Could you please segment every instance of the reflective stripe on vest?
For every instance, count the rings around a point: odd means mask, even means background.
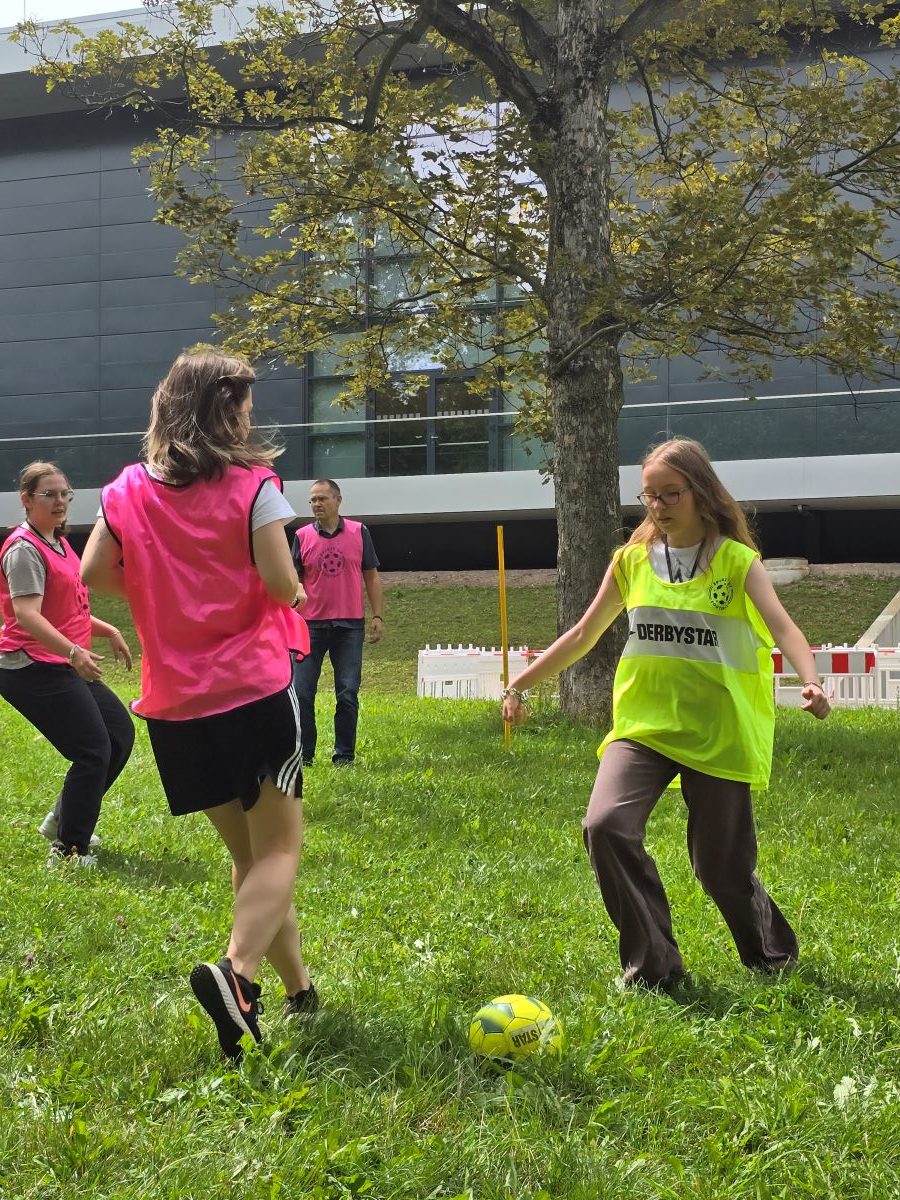
[[[747,623],[715,614],[693,611],[686,612],[650,606],[639,606],[629,611],[629,634],[622,656],[661,656],[722,664],[742,673],[758,671],[757,649],[762,643]]]

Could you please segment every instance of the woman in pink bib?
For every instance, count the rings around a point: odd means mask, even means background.
[[[127,467],[102,493],[103,515],[90,535],[81,570],[90,586],[127,597],[142,646],[142,686],[133,710],[146,719],[153,752],[172,814],[205,812],[231,853],[234,896],[233,925],[227,954],[214,963],[199,963],[191,973],[191,987],[216,1026],[221,1047],[230,1058],[239,1058],[244,1033],[260,1041],[257,970],[266,956],[285,984],[288,1013],[312,1013],[319,1001],[303,961],[293,895],[301,848],[302,751],[290,653],[309,650],[305,624],[297,611],[306,600],[293,564],[283,526],[295,516],[270,465],[278,451],[250,439],[253,371],[245,360],[206,349],[181,354],[153,395],[145,462]]]
[[[92,635],[108,638],[114,655],[131,667],[131,655],[118,629],[90,615],[88,592],[79,575],[79,559],[63,535],[72,492],[65,475],[54,464],[40,461],[29,464],[20,474],[20,493],[26,520],[8,536],[0,549],[0,608],[4,625],[0,637],[0,694],[28,720],[71,763],[55,805],[43,820],[39,830],[52,842],[48,866],[66,862],[89,868],[97,863],[91,849],[99,843],[94,833],[103,797],[128,761],[134,742],[134,725],[125,707],[101,679],[100,656],[91,651]]]

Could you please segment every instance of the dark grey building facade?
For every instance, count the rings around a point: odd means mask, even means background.
[[[181,348],[216,337],[210,315],[223,300],[213,287],[193,286],[172,271],[182,234],[155,223],[146,178],[130,157],[142,129],[127,116],[78,111],[30,76],[22,53],[7,43],[0,52],[0,344],[0,520],[17,520],[16,477],[23,463],[46,456],[62,464],[79,494],[73,513],[75,524],[91,524],[100,486],[138,456],[152,389]],[[428,384],[401,415],[387,398],[374,397],[366,413],[345,413],[330,406],[339,384],[334,365],[309,356],[307,362],[264,371],[254,395],[258,423],[279,426],[287,449],[279,464],[295,509],[304,515],[307,482],[321,474],[342,479],[352,512],[394,529],[404,551],[391,553],[387,533],[378,539],[388,565],[479,565],[492,551],[477,530],[503,518],[511,535],[513,565],[548,565],[553,559],[552,489],[539,476],[540,456],[520,444],[500,400],[469,400],[459,377],[427,369]],[[620,425],[623,506],[629,508],[638,489],[636,463],[649,445],[670,432],[702,439],[734,493],[757,506],[768,553],[807,553],[814,558],[900,559],[900,388],[869,383],[856,390],[807,361],[785,361],[752,401],[715,382],[700,382],[697,363],[675,359],[661,362],[655,381],[629,386]]]

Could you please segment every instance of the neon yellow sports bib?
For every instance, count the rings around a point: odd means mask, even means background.
[[[611,741],[627,739],[643,744],[685,766],[716,777],[747,782],[756,790],[767,788],[771,769],[774,719],[772,636],[745,590],[746,575],[757,554],[745,545],[726,538],[704,573],[687,582],[669,583],[660,579],[651,568],[645,544],[625,546],[614,558],[614,573],[628,613],[629,635],[614,678],[613,727],[597,751],[599,757]]]

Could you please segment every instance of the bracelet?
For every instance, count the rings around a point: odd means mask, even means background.
[[[501,692],[501,699],[506,699],[510,697],[515,697],[519,704],[526,704],[528,700],[528,692],[520,690],[513,686],[507,686]]]
[[[296,610],[297,606],[299,603],[301,596],[301,590],[298,585],[298,589],[293,600],[290,603],[289,608]]]
[[[383,625],[384,623],[384,618],[381,616],[377,614],[373,614],[372,618],[370,619],[375,620],[379,620]]]
[[[68,659],[71,665],[73,664],[74,656],[76,652],[84,652],[84,648],[77,644],[73,644],[68,654]]]
[[[817,680],[813,681],[807,681],[801,686],[805,687],[814,686],[824,693],[824,688],[822,684]]]

